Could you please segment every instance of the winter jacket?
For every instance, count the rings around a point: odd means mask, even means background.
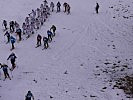
[[[47,33],[48,35],[52,35],[52,32],[48,30]]]
[[[16,41],[16,40],[12,35],[10,38],[11,43],[15,43]]]

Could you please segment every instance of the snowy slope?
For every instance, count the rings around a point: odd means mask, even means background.
[[[128,0],[128,2],[120,2],[117,0],[109,0],[111,1],[101,0],[97,1],[100,5],[100,14],[96,15],[94,9],[96,1],[94,0],[78,0],[74,1],[66,0],[71,6],[71,14],[67,15],[63,13],[63,7],[61,13],[54,13],[48,18],[43,27],[35,34],[30,38],[19,43],[15,44],[16,49],[13,51],[18,55],[17,63],[18,67],[12,72],[13,76],[12,80],[3,81],[4,78],[2,70],[0,70],[0,100],[23,100],[28,90],[32,91],[35,97],[35,100],[94,100],[132,100],[125,97],[125,95],[122,90],[114,89],[106,82],[106,79],[110,79],[112,75],[103,73],[95,66],[101,66],[99,67],[105,69],[104,63],[106,59],[113,62],[117,60],[122,60],[123,63],[126,63],[125,59],[133,59],[133,31],[131,22],[133,21],[132,17],[129,19],[125,19],[117,17],[117,13],[109,7],[116,5],[115,7],[119,7],[119,3],[123,5],[130,5],[132,7],[133,4],[131,0]],[[1,25],[3,19],[9,20],[17,20],[21,25],[25,18],[31,10],[41,6],[42,0],[1,0],[0,3],[0,15]],[[43,47],[35,48],[36,42],[36,36],[38,33],[44,36],[46,35],[46,32],[53,24],[57,26],[57,30],[56,35],[53,40],[50,44],[50,48],[42,51]],[[10,62],[5,61],[10,53],[10,44],[6,44],[4,34],[1,26],[0,31],[0,62],[7,63],[10,67]],[[132,61],[129,61],[130,66],[133,65]],[[106,86],[108,88],[105,90],[101,89]],[[64,0],[60,0],[62,4],[66,1]],[[100,73],[100,77],[95,75]],[[52,1],[57,3],[57,0]],[[131,68],[129,72],[132,72]],[[51,95],[54,98],[50,98]],[[116,18],[112,17],[116,16]],[[117,59],[115,58],[117,55]]]

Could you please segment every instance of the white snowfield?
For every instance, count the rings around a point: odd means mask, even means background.
[[[71,7],[71,14],[69,15],[63,12],[63,6],[61,6],[61,12],[56,14],[56,9],[49,17],[43,26],[33,35],[27,40],[24,40],[18,43],[15,43],[15,50],[12,51],[16,54],[17,58],[16,62],[18,67],[14,69],[14,70],[11,74],[9,70],[10,77],[13,76],[12,80],[7,79],[3,82],[4,76],[2,69],[0,69],[0,100],[24,100],[26,94],[30,89],[33,94],[36,100],[133,100],[133,99],[126,97],[123,91],[117,88],[113,89],[113,85],[109,85],[105,80],[111,78],[110,74],[101,73],[102,72],[95,67],[99,65],[101,69],[105,67],[104,63],[107,58],[110,61],[121,60],[124,64],[126,59],[133,59],[133,10],[133,4],[132,0],[72,0],[60,0],[61,4],[65,2],[69,3]],[[21,26],[24,21],[25,17],[30,13],[32,9],[39,7],[43,0],[0,0],[0,26],[5,18],[8,22],[15,19]],[[47,36],[46,34],[47,30],[54,24],[57,28],[56,35],[51,43],[48,43],[50,47],[46,50],[42,50],[43,46],[35,48],[36,44],[36,38],[37,34],[41,34],[43,36]],[[3,28],[1,25],[0,30],[0,63],[6,63],[11,67],[10,61],[7,61],[7,58],[11,52],[10,49],[12,44],[6,44],[6,37],[4,37]],[[117,12],[116,9],[120,9],[122,5],[131,5],[126,9],[129,9],[130,13]],[[95,14],[95,7],[97,1],[100,5],[99,14]],[[124,14],[126,16],[131,15],[131,17],[127,19],[123,18]],[[52,1],[56,4],[58,0],[51,0],[47,2],[50,3]],[[133,65],[133,61],[129,61],[129,66]],[[100,73],[100,77],[94,75]],[[107,87],[107,89],[103,90],[104,87]],[[131,68],[129,73],[133,71]],[[113,8],[109,7],[113,6]],[[117,59],[115,58],[117,55]],[[25,38],[25,36],[22,37]]]

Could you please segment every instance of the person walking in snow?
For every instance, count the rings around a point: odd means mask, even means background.
[[[22,24],[23,34],[27,33],[26,32],[26,24],[24,23]]]
[[[40,23],[38,18],[37,17],[35,21],[36,25],[36,28],[39,29],[40,27]]]
[[[25,20],[25,24],[28,25],[29,25],[30,21],[29,22],[29,17],[26,17]]]
[[[16,32],[19,37],[19,41],[21,41],[22,37],[21,36],[22,32],[20,28],[19,27],[16,31]]]
[[[57,26],[53,25],[52,26],[50,29],[50,31],[53,31],[53,34],[51,35],[55,36],[56,27]]]
[[[36,11],[32,9],[32,16],[35,20],[36,15]]]
[[[7,21],[5,20],[3,20],[3,22],[2,26],[6,27],[5,28],[6,31],[7,27]]]
[[[18,28],[19,30],[19,25],[15,20],[14,25],[17,31]]]
[[[26,36],[27,34],[26,38],[28,39],[29,38],[31,34],[31,30],[30,25],[26,25]]]
[[[47,37],[43,37],[44,47],[44,49],[47,49],[49,47],[48,42],[48,38]]]
[[[47,32],[49,42],[53,41],[52,40],[52,33],[49,29]]]
[[[41,46],[41,41],[42,37],[39,33],[37,36],[37,47]]]
[[[39,19],[41,26],[43,25],[44,21],[44,17],[41,12],[41,17],[40,15]]]
[[[16,57],[15,53],[12,52],[7,59],[8,61],[10,58],[11,65],[12,63],[12,68],[9,70],[13,71],[16,66],[15,62],[17,57]]]
[[[98,14],[99,6],[98,2],[97,4],[96,2],[96,8],[95,9],[97,14]]]
[[[3,35],[6,36],[7,36],[7,43],[6,44],[10,42],[10,34],[7,30],[5,34]]]
[[[53,12],[54,10],[54,3],[52,1],[50,4],[51,11]]]
[[[44,23],[48,17],[48,15],[45,7],[43,10],[43,14],[42,14],[44,17],[45,20]]]
[[[56,7],[57,5],[57,12],[60,12],[60,9],[61,5],[59,1],[58,0]]]
[[[12,36],[10,36],[10,41],[12,46],[11,50],[13,50],[15,48],[14,45],[15,41],[16,43],[16,39]]]
[[[42,1],[44,2],[44,6],[45,8],[48,3],[47,0]]]
[[[67,5],[66,1],[63,5],[64,8],[64,12],[66,12]]]
[[[67,14],[70,14],[70,5],[68,4],[67,3],[66,8]]]
[[[34,33],[35,26],[34,22],[31,22],[30,27],[31,33],[34,34],[35,32]]]
[[[50,15],[50,8],[47,4],[46,6],[46,11],[47,15]]]
[[[37,11],[37,17],[39,17],[41,13],[41,11],[38,7],[36,11]]]
[[[44,5],[42,3],[40,6],[41,13],[43,11]]]
[[[32,93],[30,92],[32,91],[28,91],[28,92],[25,97],[25,100],[32,100],[30,99],[34,100],[34,97]]]
[[[5,78],[4,81],[7,77],[8,78],[11,80],[11,79],[8,72],[8,65],[4,64],[2,64],[0,63],[1,68],[0,69],[2,68],[2,69],[4,73]]]
[[[9,25],[10,23],[10,32],[14,32],[14,23],[15,25],[14,21],[10,21]]]

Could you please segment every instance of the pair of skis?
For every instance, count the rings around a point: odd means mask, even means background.
[[[37,48],[41,46],[42,45],[38,45],[34,48]],[[44,47],[42,50],[48,49]]]

